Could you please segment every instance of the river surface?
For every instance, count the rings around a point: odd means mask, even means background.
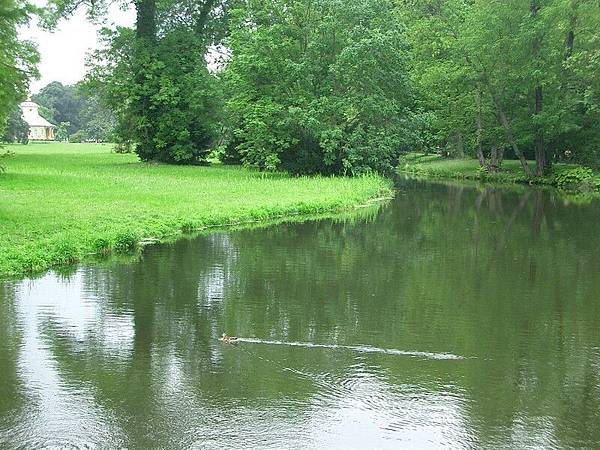
[[[125,448],[131,449],[244,448],[250,449],[359,448],[600,448],[600,204],[571,204],[550,191],[512,191],[408,182],[400,186],[396,200],[378,208],[362,210],[355,216],[217,234],[147,248],[139,258],[51,272],[37,279],[0,283],[0,449]],[[217,339],[224,332],[241,338],[234,346]]]

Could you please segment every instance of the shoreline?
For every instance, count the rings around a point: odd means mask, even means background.
[[[377,176],[351,178],[333,177],[293,177],[282,174],[264,174],[237,166],[184,167],[141,163],[135,156],[111,153],[111,146],[98,144],[57,144],[8,146],[15,155],[5,160],[7,171],[0,175],[0,199],[5,206],[0,219],[0,281],[22,279],[92,259],[123,255],[152,244],[171,242],[191,234],[201,234],[212,231],[250,228],[257,225],[352,212],[393,198],[393,187],[390,180]]]
[[[600,175],[594,173],[589,169],[573,164],[556,163],[550,173],[542,177],[527,178],[523,173],[519,161],[513,160],[505,160],[498,172],[488,172],[480,168],[479,162],[475,159],[447,159],[438,155],[428,154],[409,153],[401,159],[397,169],[397,173],[416,177],[427,180],[451,180],[458,181],[465,180],[487,184],[496,184],[529,186],[543,186],[555,188],[567,195],[588,195],[594,197],[600,197]],[[534,165],[535,161],[528,161],[530,165]]]

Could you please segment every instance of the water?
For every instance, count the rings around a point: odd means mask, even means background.
[[[140,260],[83,266],[29,280],[0,284],[0,448],[171,448],[440,448],[599,448],[600,438],[600,204],[569,204],[552,192],[485,190],[430,184],[407,183],[401,187],[396,200],[378,210],[362,210],[357,217],[218,234],[147,248]],[[219,341],[222,332],[241,337],[234,346]]]

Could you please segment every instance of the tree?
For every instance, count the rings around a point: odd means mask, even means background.
[[[224,0],[205,0],[191,3],[177,0],[158,3],[153,0],[133,1],[137,15],[135,29],[103,30],[103,37],[108,46],[95,54],[91,61],[93,67],[87,82],[99,86],[106,82],[106,87],[99,90],[100,99],[108,107],[113,107],[117,117],[116,134],[124,145],[134,144],[136,152],[141,159],[190,164],[202,162],[207,155],[212,142],[216,121],[214,115],[218,108],[218,94],[214,80],[207,71],[205,56],[208,46],[215,43],[223,32],[228,2]],[[51,4],[53,20],[70,15],[78,5],[87,5],[89,16],[96,17],[101,13],[103,2],[82,2],[71,0],[54,0]],[[117,100],[123,106],[116,106]]]
[[[32,100],[42,106],[41,113],[46,119],[55,124],[66,122],[70,123],[66,133],[71,134],[82,128],[80,116],[86,100],[79,95],[76,85],[64,85],[57,81],[53,81],[41,89],[39,93],[32,96]]]
[[[547,14],[556,25],[546,31],[552,40],[557,43],[555,50],[560,62],[554,73],[558,89],[551,94],[559,103],[560,122],[551,135],[547,137],[548,145],[555,154],[563,155],[566,150],[573,155],[573,160],[596,168],[600,168],[600,131],[597,126],[600,120],[600,84],[597,74],[600,63],[600,40],[594,31],[600,27],[600,9],[597,2],[590,0],[555,0],[549,5]]]
[[[61,122],[57,127],[55,137],[56,135],[56,140],[61,141],[68,141],[69,135],[69,131],[70,123],[68,122]]]
[[[284,170],[297,174],[358,174],[370,171],[390,171],[394,166],[400,151],[409,148],[417,142],[412,90],[408,70],[408,50],[401,27],[393,13],[393,5],[385,0],[354,1],[320,0],[319,1],[271,2],[253,1],[234,11],[235,23],[229,43],[233,58],[223,74],[231,134],[230,139],[245,164],[268,170]]]
[[[111,110],[103,106],[98,96],[94,95],[84,96],[84,105],[80,113],[80,118],[81,128],[79,131],[84,141],[90,139],[99,142],[113,142],[114,132],[116,124],[114,115]]]
[[[477,156],[482,165],[491,166],[484,156],[486,146],[491,149],[489,153],[498,155],[498,149],[510,148],[520,160],[526,175],[543,175],[550,165],[554,155],[577,145],[582,154],[591,154],[599,135],[590,124],[598,118],[589,100],[590,87],[594,85],[594,63],[589,58],[598,48],[598,38],[588,31],[600,26],[600,11],[592,0],[509,0],[501,2],[446,0],[404,0],[400,8],[402,16],[407,23],[414,54],[413,73],[425,108],[431,111],[434,118],[432,126],[439,145],[448,147],[458,135],[466,145],[467,152]],[[531,171],[527,161],[535,158],[535,172]],[[578,80],[576,73],[584,77]]]
[[[28,136],[29,132],[29,125],[23,120],[21,111],[19,107],[16,107],[10,114],[7,121],[7,125],[2,136],[1,141],[9,143],[20,142],[18,143],[27,144],[29,140]]]
[[[18,38],[17,27],[27,24],[30,16],[35,9],[23,0],[0,0],[0,135],[4,132],[9,116],[20,101],[25,99],[30,77],[37,75],[36,64],[39,59],[36,49],[30,42],[23,41]]]

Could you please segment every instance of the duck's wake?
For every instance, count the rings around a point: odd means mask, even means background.
[[[388,349],[362,345],[352,346],[332,344],[321,344],[301,342],[293,342],[257,339],[253,338],[244,338],[238,337],[236,340],[237,343],[243,343],[287,346],[311,348],[320,348],[338,350],[347,350],[364,353],[375,353],[418,358],[436,360],[461,360],[466,358],[464,357],[448,353],[441,353],[414,351],[407,351],[395,349]]]

